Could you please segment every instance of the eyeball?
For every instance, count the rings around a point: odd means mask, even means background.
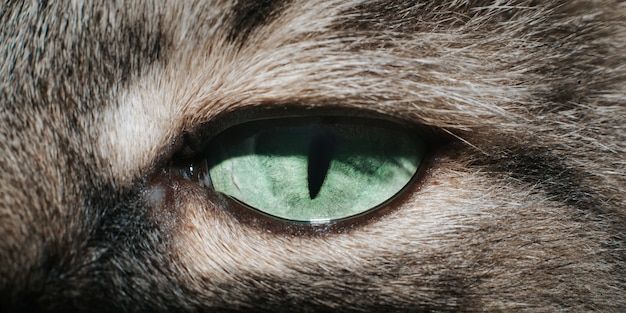
[[[293,118],[271,119],[241,124],[228,129],[217,135],[210,143],[206,151],[208,174],[214,190],[234,199],[250,209],[280,220],[316,224],[348,219],[376,209],[392,199],[405,188],[416,174],[426,152],[425,141],[410,131],[396,124],[363,118],[343,118],[339,117]]]

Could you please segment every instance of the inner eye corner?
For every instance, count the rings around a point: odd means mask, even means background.
[[[268,229],[279,229],[294,233],[312,233],[341,231],[378,218],[401,204],[402,200],[420,180],[430,154],[429,140],[424,137],[420,127],[414,127],[408,123],[396,123],[391,119],[332,115],[269,117],[240,123],[218,131],[216,125],[198,131],[203,137],[192,133],[186,137],[184,145],[173,156],[170,164],[184,179],[196,181],[202,186],[229,199],[225,208],[238,218]]]

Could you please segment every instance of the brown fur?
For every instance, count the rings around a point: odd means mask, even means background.
[[[215,1],[208,2],[50,3],[5,2],[0,9],[0,103],[0,307],[4,311],[293,311],[585,311],[620,312],[626,310],[625,222],[626,146],[626,4],[622,1],[511,1],[299,1]],[[170,168],[192,138],[202,141],[230,124],[265,116],[329,113],[375,115],[428,129],[436,149],[419,185],[412,186],[384,215],[346,227],[310,231],[251,220],[237,215],[230,200],[174,175]]]

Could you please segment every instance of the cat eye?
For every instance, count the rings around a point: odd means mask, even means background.
[[[320,224],[352,218],[379,208],[399,194],[411,182],[423,160],[426,151],[424,141],[409,130],[394,124],[366,118],[347,118],[329,116],[313,118],[291,118],[271,119],[246,123],[229,128],[214,137],[207,146],[201,172],[194,175],[194,168],[190,168],[185,177],[198,175],[202,183],[235,200],[249,209],[277,219],[299,223]]]

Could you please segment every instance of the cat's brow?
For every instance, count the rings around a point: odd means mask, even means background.
[[[242,0],[232,7],[231,12],[230,28],[228,38],[231,41],[239,41],[244,42],[248,39],[249,35],[259,28],[270,23],[274,20],[291,4],[291,0],[280,0],[276,1],[268,0],[264,0],[260,1],[256,0]]]

